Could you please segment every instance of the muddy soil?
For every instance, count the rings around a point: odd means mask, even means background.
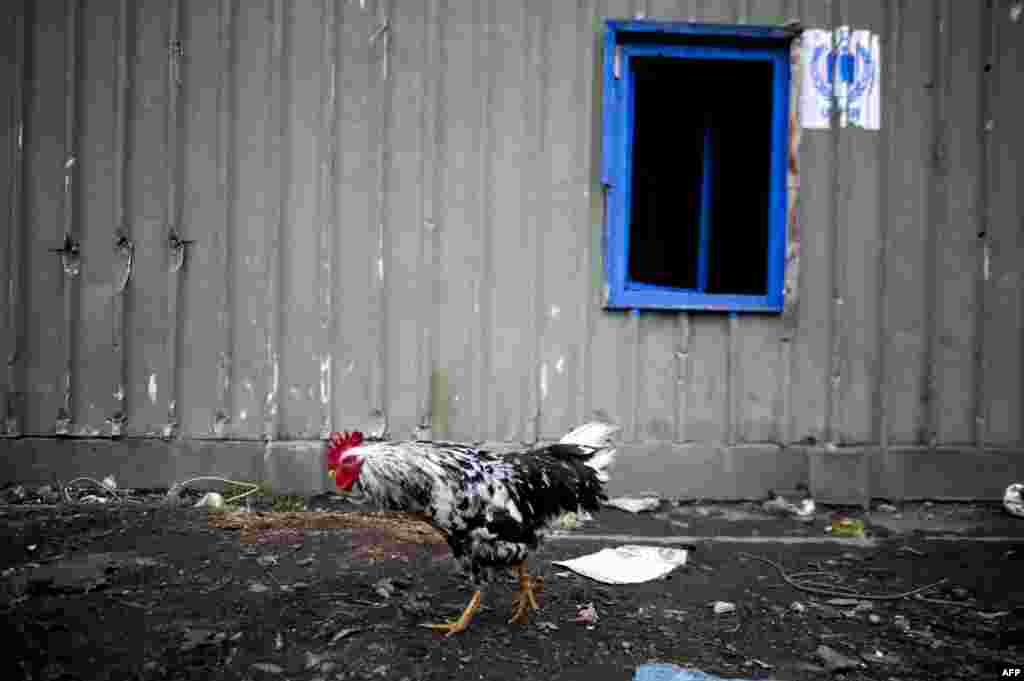
[[[469,599],[444,544],[410,542],[373,527],[264,529],[250,533],[210,526],[210,511],[141,504],[0,505],[0,636],[10,651],[0,659],[0,678],[44,680],[159,679],[508,679],[518,681],[630,679],[645,662],[672,662],[729,678],[806,680],[832,678],[872,681],[997,678],[1003,669],[1024,667],[1024,541],[966,541],[966,533],[941,540],[926,532],[895,533],[872,525],[877,542],[863,545],[700,542],[689,563],[663,580],[632,586],[603,586],[550,563],[596,551],[611,543],[564,538],[547,543],[530,567],[546,577],[540,607],[527,625],[509,625],[514,584],[495,584],[484,594],[483,609],[466,632],[448,639],[418,625],[455,616]],[[827,522],[766,521],[684,508],[643,518],[612,510],[576,532],[591,534],[626,533],[648,536],[737,534],[764,538],[818,536]],[[774,560],[790,572],[813,570],[843,577],[842,585],[867,594],[897,593],[940,580],[947,581],[924,600],[869,601],[845,596],[813,596],[788,586],[773,567],[746,554]],[[590,626],[573,622],[581,604],[593,603],[600,619]],[[715,615],[709,605],[716,600],[735,604],[734,612]]]

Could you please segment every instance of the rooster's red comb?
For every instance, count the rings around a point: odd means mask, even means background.
[[[329,437],[329,441],[327,457],[328,468],[331,469],[337,466],[343,454],[348,450],[354,447],[361,445],[363,441],[363,436],[361,432],[357,431],[350,432],[346,431],[340,432],[332,432]]]

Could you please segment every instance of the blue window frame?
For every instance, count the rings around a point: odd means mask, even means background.
[[[786,229],[786,191],[790,81],[790,31],[785,28],[608,20],[605,34],[602,180],[607,193],[606,236],[606,307],[773,312],[782,312]]]

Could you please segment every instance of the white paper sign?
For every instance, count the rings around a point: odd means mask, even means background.
[[[833,32],[821,29],[807,29],[801,36],[802,70],[801,114],[803,127],[813,129],[829,129],[833,104],[837,105],[841,127],[858,127],[868,130],[879,130],[881,121],[880,91],[881,57],[879,36],[866,30],[852,30],[844,25]]]

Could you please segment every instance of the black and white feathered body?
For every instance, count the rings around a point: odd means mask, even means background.
[[[459,444],[421,441],[363,443],[352,434],[336,439],[330,460],[339,489],[362,497],[385,509],[421,514],[444,533],[461,568],[477,585],[488,582],[496,569],[504,570],[525,560],[529,552],[538,547],[551,523],[568,512],[596,512],[605,498],[602,484],[608,480],[607,469],[616,455],[610,439],[619,428],[598,422],[585,424],[569,433],[559,443],[518,452],[498,454]]]

